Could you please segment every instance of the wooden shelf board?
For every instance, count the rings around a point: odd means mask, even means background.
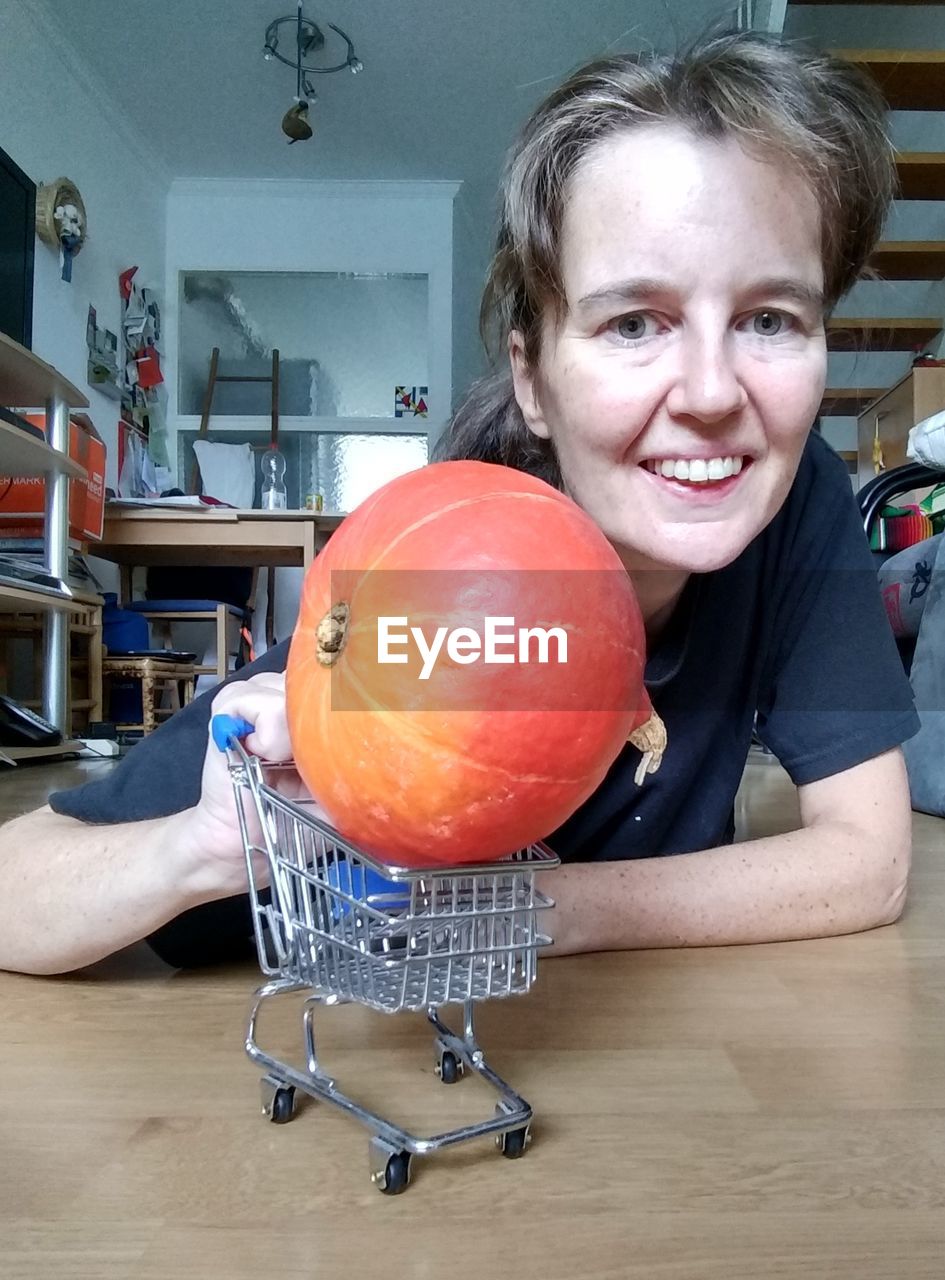
[[[72,612],[80,611],[85,607],[73,597],[59,596],[30,588],[26,583],[15,585],[0,583],[0,614],[5,614],[57,610]]]
[[[833,49],[832,53],[838,57],[858,64],[874,78],[885,96],[889,107],[894,110],[945,110],[945,52],[920,50],[887,50]]]
[[[53,448],[44,441],[0,419],[0,476],[35,477],[53,473],[63,473],[70,477],[83,478],[87,475],[85,469],[65,454]]]
[[[937,336],[943,328],[942,322],[934,319],[922,318],[837,317],[833,317],[827,323],[827,340],[828,350],[837,352],[882,351],[911,351],[918,347],[923,347]]]
[[[945,242],[933,241],[880,242],[868,262],[885,280],[938,280],[945,277]]]
[[[929,152],[898,153],[896,161],[900,185],[900,198],[907,200],[945,200],[945,153]]]
[[[97,705],[93,698],[74,699],[74,698],[69,701],[70,710],[87,709]],[[42,706],[42,699],[34,698],[27,699],[18,699],[21,705],[36,711],[40,711]]]
[[[22,408],[43,408],[50,397],[55,396],[64,399],[70,408],[89,408],[89,401],[85,396],[51,366],[0,332],[0,404]]]
[[[874,400],[885,393],[888,388],[829,388],[825,390],[820,412],[820,416],[855,416]]]
[[[45,747],[20,747],[6,746],[0,747],[2,754],[15,761],[26,761],[34,759],[52,759],[58,756],[80,752],[84,749],[84,745],[81,741],[73,739],[65,739],[60,745]]]

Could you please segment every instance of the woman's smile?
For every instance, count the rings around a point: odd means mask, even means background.
[[[666,459],[638,464],[666,498],[688,503],[708,506],[725,501],[741,488],[752,464],[752,458],[740,455],[733,457],[729,455],[725,458],[715,457],[707,463],[703,460]]]

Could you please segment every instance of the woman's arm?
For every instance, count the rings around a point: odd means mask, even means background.
[[[6,891],[6,908],[0,936],[0,968],[41,975],[65,972],[87,965],[138,940],[192,906],[245,889],[246,873],[234,859],[233,874],[216,882],[201,842],[201,824],[195,810],[141,822],[93,825],[57,814],[46,806],[7,823],[0,830],[0,875]]]
[[[172,815],[133,822],[89,824],[42,807],[0,827],[0,883],[5,907],[0,934],[0,968],[35,974],[63,973],[84,966],[142,938],[190,907],[247,891],[247,875],[232,786],[223,754],[209,742],[204,759],[199,802]],[[224,686],[213,701],[213,711],[247,719],[257,730],[245,740],[249,750],[268,760],[284,759],[290,754],[284,707],[284,674],[265,673]]]
[[[852,933],[895,922],[904,907],[911,852],[911,817],[908,782],[901,750],[897,748],[831,777],[799,788],[802,829],[700,852],[635,860],[567,865],[544,876],[542,886],[557,902],[547,927],[556,942],[551,953],[768,942]]]

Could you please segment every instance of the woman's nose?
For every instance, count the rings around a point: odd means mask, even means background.
[[[730,335],[712,336],[691,334],[680,344],[679,353],[680,361],[678,373],[667,399],[667,407],[674,416],[694,418],[707,423],[714,423],[727,418],[740,411],[747,402],[747,394],[738,375]]]

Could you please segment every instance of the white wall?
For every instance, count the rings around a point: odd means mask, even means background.
[[[139,265],[138,281],[160,291],[163,284],[165,200],[169,180],[139,143],[117,120],[119,115],[68,49],[68,23],[58,29],[31,0],[0,0],[0,145],[37,184],[64,176],[71,179],[81,191],[88,215],[88,241],[74,262],[72,284],[61,281],[58,252],[36,239],[32,349],[68,377],[90,399],[90,416],[108,448],[107,484],[116,485],[117,403],[87,386],[86,322],[89,303],[95,306],[99,324],[117,333],[121,322],[117,275],[130,265]]]
[[[490,362],[483,347],[479,332],[479,312],[482,293],[494,249],[498,209],[498,178],[490,173],[488,178],[464,184],[456,200],[455,219],[454,289],[454,341],[453,386],[454,408],[459,405],[476,379],[490,372]]]

